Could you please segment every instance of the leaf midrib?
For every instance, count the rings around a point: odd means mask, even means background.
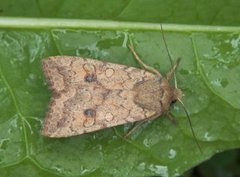
[[[60,28],[72,28],[76,29],[77,28],[96,29],[123,30],[143,30],[160,31],[161,29],[160,24],[156,23],[135,22],[119,21],[97,20],[73,19],[69,19],[47,18],[37,18],[5,17],[0,17],[0,28],[13,28],[36,29]],[[194,25],[172,24],[162,24],[164,31],[185,32],[240,32],[240,26],[218,26],[198,25]]]

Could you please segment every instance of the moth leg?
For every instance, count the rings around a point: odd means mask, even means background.
[[[176,70],[179,65],[181,59],[179,57],[176,62],[169,72],[167,74],[166,78],[168,81],[172,79]]]
[[[134,127],[130,129],[124,136],[124,138],[127,138],[128,137],[135,131],[144,123],[148,120],[142,120],[144,121],[137,122],[137,124],[133,126]]]
[[[124,138],[127,138],[128,137],[135,131],[143,124],[147,121],[153,120],[154,119],[160,116],[158,115],[154,115],[156,116],[146,119],[145,119],[141,121],[137,122],[137,124],[133,126],[134,127],[130,129],[124,136]]]
[[[170,120],[176,127],[177,123],[172,113],[168,111],[166,114],[169,120]]]
[[[128,45],[128,46],[132,53],[134,57],[145,69],[150,71],[151,72],[156,74],[160,77],[162,77],[160,73],[154,68],[145,64],[140,58],[134,49],[131,45]]]

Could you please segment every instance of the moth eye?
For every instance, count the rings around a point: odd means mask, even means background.
[[[87,109],[84,111],[84,115],[91,118],[96,116],[96,111],[93,109]]]
[[[85,81],[88,82],[93,82],[97,80],[97,76],[94,74],[86,74],[84,78]]]
[[[177,102],[177,100],[173,100],[171,103],[171,105]]]

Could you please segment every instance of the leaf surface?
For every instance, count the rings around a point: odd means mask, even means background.
[[[91,6],[89,1],[81,1],[77,3],[73,1],[52,1],[48,5],[47,1],[21,1],[31,5],[35,11],[22,6],[20,1],[3,1],[2,16],[22,16],[34,18],[0,18],[0,142],[0,176],[10,177],[23,174],[27,176],[120,176],[145,176],[158,175],[166,177],[179,175],[203,161],[209,158],[217,152],[233,148],[238,148],[240,144],[239,118],[240,108],[239,92],[240,81],[240,28],[235,26],[240,19],[238,16],[231,20],[217,20],[218,15],[210,22],[209,18],[200,16],[196,18],[192,15],[201,7],[206,10],[208,14],[214,13],[204,7],[204,3],[184,5],[179,2],[178,6],[171,1],[160,6],[160,1],[156,4],[152,1],[120,1],[116,3],[110,3],[96,9],[101,1]],[[41,67],[41,60],[46,57],[56,55],[70,55],[95,58],[104,61],[132,66],[141,67],[135,60],[127,47],[128,42],[132,41],[136,50],[146,64],[154,67],[165,75],[171,68],[158,23],[159,22],[177,23],[175,25],[163,25],[166,39],[170,52],[174,59],[181,57],[181,62],[177,72],[178,87],[182,89],[185,95],[183,101],[190,115],[197,138],[203,150],[203,154],[200,153],[193,139],[186,116],[180,104],[175,104],[171,109],[177,120],[177,126],[173,125],[165,116],[147,123],[135,132],[128,140],[120,137],[132,126],[128,124],[80,136],[58,139],[49,139],[40,135],[41,126],[51,94],[48,89]],[[217,10],[219,8],[218,14],[224,13],[226,1],[221,0],[218,7],[211,8]],[[187,13],[187,9],[192,9],[188,13],[187,18],[177,18],[177,8]],[[33,19],[36,17],[57,17],[70,18],[60,20],[47,18],[43,19]],[[231,13],[238,5],[238,1],[230,1]],[[222,25],[232,25],[233,27],[221,26],[197,26],[193,24]],[[89,20],[76,22],[71,19],[88,17]],[[16,6],[10,6],[10,3],[20,4],[18,10],[14,10]],[[157,15],[157,9],[166,9]],[[116,24],[116,20],[128,21]],[[184,22],[190,25],[177,25]],[[229,13],[225,18],[232,18]],[[148,15],[145,10],[150,8]],[[192,7],[197,7],[193,11]],[[141,21],[146,23],[136,23]]]

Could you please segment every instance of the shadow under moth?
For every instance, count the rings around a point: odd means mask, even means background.
[[[169,80],[171,80],[178,64],[175,64],[165,78],[157,71],[153,68],[146,65],[142,62],[132,47],[129,46],[135,57],[145,68],[146,70],[136,68],[123,65],[104,62],[92,59],[68,56],[55,56],[42,60],[42,67],[50,88],[53,94],[49,105],[49,109],[43,124],[42,134],[49,137],[67,137],[95,131],[131,122],[148,120],[156,118],[169,111],[170,105],[182,97],[182,93],[180,89],[169,85]]]

